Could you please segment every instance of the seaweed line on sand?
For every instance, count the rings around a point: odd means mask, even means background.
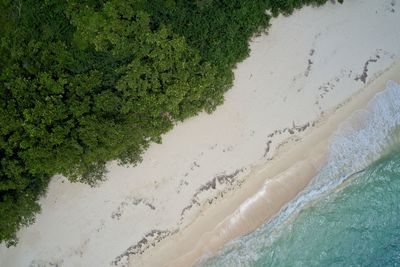
[[[124,211],[125,207],[131,204],[135,206],[140,205],[138,204],[143,204],[152,210],[156,210],[155,206],[145,199],[143,198],[129,197],[120,203],[120,204],[114,212],[112,212],[111,217],[113,219],[119,220],[122,215]]]
[[[302,125],[296,125],[294,121],[292,123],[292,127],[287,127],[280,129],[278,129],[271,133],[267,136],[268,138],[266,147],[264,151],[263,158],[267,157],[269,152],[270,152],[272,141],[273,140],[271,140],[274,136],[283,134],[287,132],[291,135],[305,131],[307,128],[312,127],[315,125],[315,122],[308,122]],[[268,158],[269,160],[272,158]]]
[[[194,206],[192,205],[200,205],[199,199],[198,198],[200,194],[211,189],[216,189],[217,183],[222,184],[233,185],[236,179],[236,177],[239,173],[243,171],[243,169],[237,169],[237,170],[230,174],[226,174],[215,176],[212,180],[201,186],[199,188],[193,196],[190,202],[190,204],[183,208],[181,212],[181,222],[186,212]],[[209,199],[208,199],[208,203],[210,204],[214,201]]]
[[[178,232],[178,229],[174,230],[162,230],[154,229],[149,232],[145,234],[143,238],[140,241],[126,249],[123,253],[116,257],[110,264],[114,266],[119,266],[123,267],[128,265],[129,256],[134,255],[143,254],[144,251],[150,247],[154,247],[158,243],[165,238]]]

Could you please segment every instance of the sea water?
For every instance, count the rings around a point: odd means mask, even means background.
[[[374,97],[365,109],[357,111],[339,127],[331,139],[327,160],[309,186],[292,201],[285,206],[278,214],[255,231],[228,244],[214,257],[205,259],[197,265],[204,266],[400,266],[400,86],[390,81],[386,89]]]

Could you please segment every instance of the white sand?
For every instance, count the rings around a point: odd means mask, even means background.
[[[320,8],[305,8],[289,17],[274,19],[268,35],[255,38],[251,44],[252,54],[235,70],[235,85],[226,95],[226,102],[211,115],[202,114],[178,125],[163,138],[163,145],[154,145],[145,153],[143,162],[138,167],[124,168],[110,163],[109,180],[95,189],[79,184],[71,184],[61,177],[57,177],[52,181],[47,196],[41,200],[42,210],[35,224],[19,232],[20,243],[14,248],[0,247],[0,266],[87,266],[128,265],[128,254],[130,266],[158,266],[165,264],[189,264],[203,251],[216,249],[221,245],[211,246],[199,241],[206,231],[215,231],[234,210],[263,184],[264,179],[272,177],[296,162],[315,154],[309,150],[324,139],[331,129],[342,117],[337,115],[334,121],[325,118],[315,127],[300,128],[319,120],[322,113],[331,114],[333,109],[364,88],[361,95],[353,97],[358,104],[347,104],[333,114],[346,114],[358,107],[389,78],[395,79],[398,68],[388,70],[400,57],[400,3],[390,0],[347,0],[344,5],[327,4]],[[287,192],[279,195],[291,196],[303,187],[314,170],[313,165],[308,169],[310,173],[297,183],[291,183],[287,178]],[[249,225],[226,237],[225,241],[256,226],[257,217]],[[368,86],[359,78],[366,68],[366,84],[385,72],[378,83]],[[145,249],[169,234],[155,248]],[[191,253],[192,257],[172,261],[186,253]],[[139,251],[146,251],[141,255],[137,255]],[[263,175],[256,175],[260,169]]]
[[[189,266],[201,258],[215,254],[223,245],[235,238],[250,232],[277,213],[286,204],[307,186],[324,162],[331,134],[355,111],[365,108],[374,95],[384,89],[388,80],[400,81],[400,60],[386,71],[367,85],[361,90],[351,97],[346,105],[334,110],[320,121],[315,128],[302,138],[301,142],[294,145],[291,141],[280,151],[269,164],[262,164],[253,168],[250,174],[246,177],[247,181],[240,190],[231,193],[216,204],[202,211],[201,216],[187,228],[168,239],[162,240],[157,247],[149,250],[143,256],[136,257],[130,266],[142,265],[151,266]],[[215,216],[224,219],[216,221]]]

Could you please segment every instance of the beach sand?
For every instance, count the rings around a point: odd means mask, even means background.
[[[122,167],[113,162],[109,163],[108,180],[94,189],[82,184],[71,184],[64,177],[55,176],[45,197],[41,199],[42,210],[34,224],[19,231],[19,244],[13,248],[0,247],[0,266],[188,266],[205,253],[212,254],[232,238],[247,233],[269,218],[306,186],[323,161],[330,135],[349,114],[365,105],[378,90],[383,90],[388,79],[399,81],[400,39],[400,4],[395,1],[351,0],[342,5],[329,3],[319,8],[305,7],[291,16],[274,18],[268,35],[262,35],[251,40],[251,56],[236,67],[234,87],[226,93],[225,103],[212,114],[202,114],[181,123],[163,137],[163,144],[153,144],[143,156],[143,162],[135,167]]]
[[[237,192],[231,194],[212,207],[202,212],[201,217],[183,231],[172,237],[162,242],[155,248],[151,250],[141,258],[137,259],[140,265],[153,266],[190,266],[203,257],[208,257],[214,255],[225,244],[235,238],[249,233],[272,217],[287,203],[307,186],[324,162],[331,135],[335,130],[339,128],[341,123],[355,111],[363,109],[375,94],[383,90],[389,80],[400,82],[400,62],[396,62],[381,75],[349,99],[347,105],[342,105],[321,119],[316,125],[315,129],[308,134],[297,144],[288,144],[286,149],[281,149],[270,163],[255,167],[252,172],[247,175],[248,182]],[[216,223],[215,216],[221,216],[222,213],[227,217]]]

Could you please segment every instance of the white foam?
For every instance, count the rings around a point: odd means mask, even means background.
[[[268,222],[249,235],[235,240],[229,244],[214,258],[206,260],[202,264],[209,266],[248,266],[258,258],[260,254],[258,250],[273,243],[280,234],[280,230],[303,208],[335,189],[351,176],[361,171],[378,159],[392,151],[393,147],[400,144],[398,135],[393,133],[400,127],[400,86],[393,81],[389,81],[385,90],[377,94],[371,99],[366,108],[355,112],[339,126],[331,138],[326,162],[308,187],[292,201],[287,204],[279,213]],[[242,207],[239,213],[245,213],[245,208],[264,195],[265,190],[260,190],[257,194],[248,200]],[[234,218],[238,220],[239,214],[235,214]]]

